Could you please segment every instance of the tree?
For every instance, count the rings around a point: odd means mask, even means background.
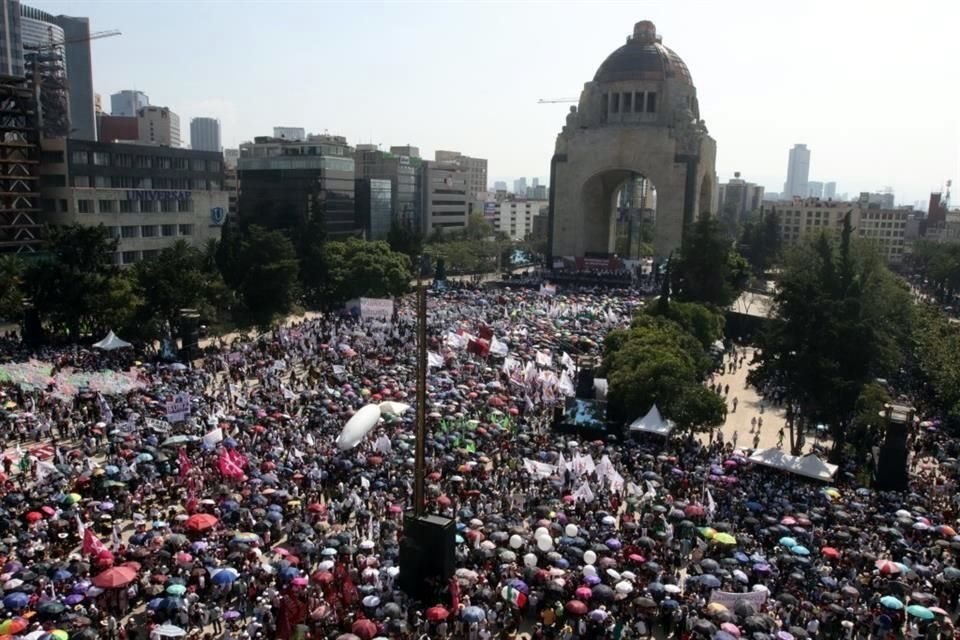
[[[855,416],[857,399],[864,385],[878,377],[887,377],[897,371],[902,361],[911,326],[911,305],[907,290],[885,267],[872,247],[853,242],[849,214],[838,242],[832,242],[824,233],[811,242],[803,243],[788,255],[774,302],[775,318],[770,330],[761,337],[758,365],[749,378],[756,385],[770,384],[782,387],[795,415],[802,423],[822,423],[830,425],[834,443],[833,458],[838,461],[847,442],[847,428]]]
[[[310,217],[302,223],[297,238],[297,244],[300,268],[300,279],[303,285],[305,299],[312,305],[321,307],[328,296],[330,270],[326,252],[327,236],[325,214],[318,195],[314,193],[311,200]]]
[[[687,384],[681,388],[680,392],[670,407],[670,417],[679,429],[691,431],[703,431],[724,425],[727,413],[726,404],[722,397],[701,384]]]
[[[19,322],[23,311],[24,295],[24,265],[16,255],[5,255],[0,258],[0,317],[11,322]]]
[[[119,241],[111,237],[105,227],[70,225],[51,230],[48,257],[31,265],[26,274],[25,289],[42,321],[56,334],[67,336],[75,340],[109,327],[124,328],[135,312],[140,300],[135,290],[112,262]]]
[[[706,212],[685,231],[679,255],[672,267],[673,287],[676,298],[686,301],[699,302],[725,308],[732,304],[746,284],[744,276],[742,258],[731,249],[730,242],[725,238],[718,222]]]
[[[255,321],[262,326],[268,326],[277,315],[285,315],[290,312],[297,297],[298,283],[297,279],[298,265],[295,248],[289,238],[280,231],[266,229],[254,225],[249,227],[241,241],[237,260],[241,266],[239,288],[245,307]]]
[[[673,301],[664,306],[658,305],[649,307],[646,312],[651,315],[664,317],[673,321],[689,334],[697,338],[704,349],[710,349],[715,342],[723,338],[725,319],[723,313],[701,304],[680,302]]]
[[[743,228],[739,243],[739,249],[750,265],[755,275],[760,276],[773,267],[780,258],[782,245],[780,236],[779,221],[779,215],[775,209],[769,212],[761,212],[758,219],[748,221]]]
[[[423,251],[423,239],[410,224],[407,224],[396,217],[392,218],[390,228],[388,232],[387,241],[393,251],[403,253],[409,257],[411,261],[416,260]]]
[[[327,249],[330,267],[330,296],[328,303],[332,305],[338,305],[350,299],[363,296],[368,297],[389,297],[402,294],[408,289],[412,278],[410,259],[404,254],[391,250],[389,244],[383,241],[370,242],[357,238],[350,238],[345,241],[327,243]]]

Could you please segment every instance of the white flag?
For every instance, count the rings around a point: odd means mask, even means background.
[[[444,361],[441,355],[437,353],[433,352],[428,352],[428,368],[434,368],[443,367]]]
[[[205,446],[212,447],[221,442],[224,438],[223,430],[220,428],[216,428],[206,434],[203,438],[203,442]]]
[[[625,484],[624,478],[615,470],[611,470],[611,475],[609,475],[610,483],[610,488],[611,492],[619,494],[623,491]]]
[[[536,477],[545,478],[549,477],[555,474],[557,470],[556,466],[525,458],[523,461],[525,470],[532,475]]]
[[[507,355],[509,350],[507,344],[502,342],[495,337],[493,337],[490,343],[489,352],[493,355],[504,357]]]
[[[713,518],[716,512],[716,504],[708,487],[706,490],[707,510],[710,522]]]
[[[592,502],[594,498],[594,495],[588,483],[585,482],[573,493],[575,500],[583,500],[588,503]]]

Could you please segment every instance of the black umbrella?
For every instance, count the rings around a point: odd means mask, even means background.
[[[750,602],[742,599],[735,601],[734,612],[738,617],[745,618],[756,615],[757,611],[756,607]]]

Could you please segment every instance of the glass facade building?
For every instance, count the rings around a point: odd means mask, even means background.
[[[360,178],[356,180],[356,209],[358,222],[362,227],[365,237],[369,240],[386,240],[391,226],[392,216],[392,187],[391,180]]]

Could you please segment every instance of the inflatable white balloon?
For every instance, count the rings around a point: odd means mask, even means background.
[[[535,530],[534,535],[534,539],[538,539],[541,537],[550,535],[548,529],[544,527],[540,527]]]
[[[584,577],[596,576],[597,572],[595,568],[591,565],[585,565],[582,569],[582,573]]]
[[[550,551],[553,547],[553,540],[548,536],[542,536],[537,538],[537,546],[541,551],[545,552]]]
[[[510,537],[509,542],[510,547],[514,549],[518,549],[522,546],[523,542],[521,536],[515,534]]]
[[[566,536],[571,537],[576,537],[579,531],[577,525],[570,523],[572,524],[567,524],[565,528],[565,532]]]
[[[595,552],[591,550],[587,550],[583,556],[584,562],[588,565],[592,565],[597,561],[597,556]]]
[[[538,561],[536,555],[532,553],[528,553],[523,557],[524,565],[529,568],[533,568],[537,566]]]
[[[363,407],[354,414],[345,425],[337,441],[337,446],[342,452],[351,449],[359,444],[364,438],[376,425],[381,417],[381,410],[378,405],[371,404]]]
[[[404,403],[392,401],[383,401],[378,404],[380,410],[382,414],[400,416],[410,409],[410,405]]]

